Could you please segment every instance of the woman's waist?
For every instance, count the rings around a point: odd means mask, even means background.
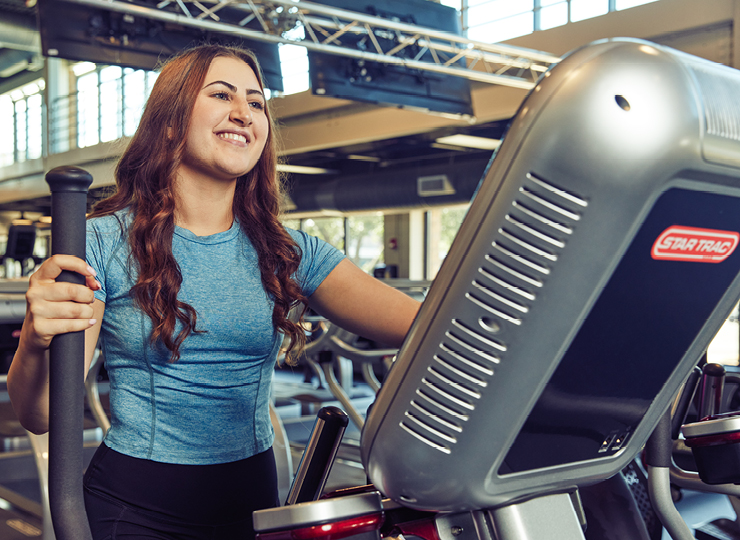
[[[244,515],[245,502],[253,498],[255,489],[259,490],[261,483],[272,481],[270,474],[266,474],[261,470],[275,462],[270,447],[251,457],[223,463],[196,465],[163,462],[131,456],[110,447],[104,442],[92,460],[85,476],[85,487],[109,498],[165,518],[196,524],[204,524],[234,522],[249,517]]]

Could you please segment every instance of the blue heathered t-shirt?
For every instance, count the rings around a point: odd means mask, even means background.
[[[104,440],[108,446],[126,455],[162,462],[184,464],[211,464],[237,461],[267,450],[274,439],[268,408],[272,375],[282,336],[272,325],[272,303],[262,286],[256,251],[236,222],[228,231],[202,238],[177,226],[173,238],[173,253],[180,267],[183,280],[178,298],[197,310],[197,329],[206,332],[190,335],[180,347],[181,358],[175,363],[168,362],[171,353],[160,343],[150,344],[151,323],[149,317],[135,306],[129,292],[136,280],[135,267],[129,257],[127,235],[121,227],[132,219],[125,211],[115,215],[92,219],[87,222],[87,261],[95,270],[102,287],[94,296],[106,304],[101,333],[105,365],[110,377],[111,427]],[[298,231],[288,230],[302,251],[302,261],[295,276],[305,296],[309,296],[345,256],[327,243]]]

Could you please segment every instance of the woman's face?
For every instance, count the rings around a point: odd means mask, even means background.
[[[212,61],[201,89],[196,99],[187,135],[184,158],[178,172],[182,178],[198,179],[233,180],[249,172],[261,157],[269,132],[269,124],[266,114],[266,101],[254,72],[244,61],[231,57],[217,57]]]

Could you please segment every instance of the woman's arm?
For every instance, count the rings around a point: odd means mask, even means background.
[[[309,298],[310,307],[334,323],[349,331],[389,346],[400,347],[420,307],[420,303],[401,292],[383,283],[361,270],[350,261],[346,259],[338,264]]]
[[[42,264],[29,280],[29,288],[26,294],[27,307],[18,347],[8,373],[7,385],[10,398],[15,412],[22,426],[36,434],[48,431],[49,394],[49,365],[47,352],[54,335],[85,330],[85,374],[92,357],[99,333],[105,304],[98,300],[94,300],[94,291],[101,287],[94,277],[94,272],[83,260],[67,255],[55,255]],[[62,270],[74,271],[86,277],[86,285],[80,285],[55,281]]]

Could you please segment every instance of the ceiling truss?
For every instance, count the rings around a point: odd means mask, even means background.
[[[309,2],[288,0],[154,0],[148,3],[119,0],[70,0],[76,3],[145,18],[234,35],[254,40],[303,46],[309,51],[331,54],[387,64],[401,65],[408,68],[456,76],[479,82],[529,89],[533,87],[539,76],[561,58],[544,52],[503,45],[477,42],[449,33]],[[358,35],[363,37],[364,50],[343,44],[343,37],[353,35],[352,43],[356,43]]]

